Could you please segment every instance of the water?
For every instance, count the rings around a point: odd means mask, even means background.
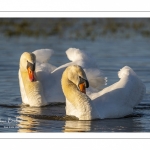
[[[0,38],[0,132],[150,132],[150,124],[149,126],[150,118],[150,45],[149,38],[145,38],[140,36],[127,38],[122,38],[104,37],[98,38],[94,41],[90,40],[86,40],[82,39],[80,40],[60,38],[56,36],[50,37],[44,37],[40,38],[21,36],[17,37],[6,37],[1,35]],[[52,48],[55,52],[51,60],[50,59],[51,64],[58,66],[67,62],[68,62],[65,52],[69,47],[75,47],[86,51],[91,54],[91,57],[95,58],[96,61],[100,69],[102,69],[105,74],[108,78],[108,85],[110,85],[118,80],[117,72],[124,66],[127,65],[134,69],[134,70],[146,85],[146,94],[143,100],[139,105],[134,108],[134,112],[129,116],[124,118],[116,119],[109,119],[90,121],[79,121],[74,118],[70,118],[69,116],[65,116],[65,104],[55,105],[50,105],[45,107],[37,108],[32,108],[25,106],[21,106],[22,102],[20,94],[18,76],[18,72],[20,55],[25,51],[31,52],[37,49],[46,48]]]

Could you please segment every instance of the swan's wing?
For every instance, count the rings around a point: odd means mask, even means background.
[[[79,49],[73,48],[68,48],[70,49],[66,50],[66,54],[69,60],[73,62],[80,60],[87,60],[88,58],[87,54]]]
[[[51,56],[53,55],[54,51],[51,49],[39,49],[32,52],[33,53],[36,55],[36,61],[40,63],[44,63],[49,61]]]
[[[123,77],[119,81],[108,87],[104,89],[98,93],[93,94],[93,102],[97,111],[98,112],[101,119],[106,118],[116,118],[123,117],[132,113],[133,112],[133,108],[141,102],[144,96],[146,89],[145,91],[145,86],[141,80],[135,75],[129,73],[128,75],[122,76]]]
[[[38,50],[33,51],[35,52],[31,52],[34,53],[36,56],[36,71],[53,72],[52,71],[56,69],[56,66],[53,65],[49,63],[50,58],[53,54],[55,52],[51,49],[40,49]]]
[[[74,48],[69,48],[66,52],[67,56],[70,61],[72,61],[72,64],[76,64],[81,66],[84,70],[88,79],[89,83],[91,88],[90,89],[91,93],[93,91],[98,91],[102,89],[107,82],[107,78],[105,77],[104,76],[103,72],[99,69],[98,68],[93,58],[86,53],[81,50]]]
[[[118,73],[118,77],[122,79],[120,80],[126,83],[127,83],[126,80],[127,78],[128,80],[128,89],[130,90],[129,93],[130,96],[128,96],[129,98],[129,103],[131,106],[132,107],[133,107],[140,103],[142,100],[146,92],[146,88],[143,82],[142,81],[136,74],[133,70],[133,69],[128,66],[124,66]]]

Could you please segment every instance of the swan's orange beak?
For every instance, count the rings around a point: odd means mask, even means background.
[[[79,83],[79,88],[81,92],[86,94],[86,86],[84,82],[80,84]]]
[[[80,81],[78,86],[80,91],[81,91],[81,92],[86,94],[86,88],[90,87],[89,86],[89,82],[87,80],[80,77]]]
[[[34,71],[32,71],[30,67],[27,68],[28,72],[29,78],[31,82],[36,81]]]

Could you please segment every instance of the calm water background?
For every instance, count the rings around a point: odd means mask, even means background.
[[[57,35],[45,36],[37,36],[39,37],[22,35],[16,36],[7,36],[1,32],[0,39],[0,132],[150,132],[150,36],[145,37],[139,34],[137,30],[130,29],[126,28],[125,33],[121,30],[115,34],[111,32],[109,34],[97,37],[87,38],[80,37],[78,38],[71,38],[68,36]],[[93,121],[89,121],[65,120],[65,104],[50,106],[39,108],[33,108],[22,106],[22,102],[19,87],[18,72],[20,55],[25,51],[31,52],[37,49],[46,48],[54,49],[54,54],[49,62],[56,66],[69,62],[64,51],[71,47],[78,48],[87,52],[96,60],[98,66],[105,74],[108,78],[108,86],[117,81],[118,81],[118,77],[117,73],[123,66],[127,65],[134,69],[137,74],[146,85],[146,94],[142,102],[137,106],[136,106],[132,115],[128,117],[117,119],[108,119]],[[146,21],[148,31],[149,31],[150,23]],[[69,35],[68,31],[70,28],[65,33],[65,35]],[[79,22],[83,21],[81,18]]]

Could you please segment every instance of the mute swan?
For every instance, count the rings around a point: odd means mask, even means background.
[[[92,97],[92,101],[86,94],[85,88],[88,88],[89,85],[88,82],[86,75],[84,71],[80,66],[76,65],[72,65],[72,66],[67,67],[63,73],[61,81],[62,87],[63,92],[66,98],[66,115],[71,115],[75,116],[79,118],[79,120],[91,120],[95,119],[114,118],[118,118],[123,117],[132,113],[133,111],[134,106],[135,106],[140,103],[145,93],[145,86],[135,73],[130,67],[126,66],[121,69],[118,73],[118,75],[120,79],[119,81],[105,88],[101,91],[96,93],[93,93]]]
[[[43,92],[43,88],[41,82],[38,81],[35,72],[35,64],[36,59],[35,54],[26,52],[25,52],[21,55],[20,62],[19,77],[20,89],[23,103],[28,104],[31,106],[41,106],[46,105],[46,100]]]
[[[82,66],[85,70],[88,75],[89,83],[90,81],[92,87],[91,89],[96,91],[98,89],[102,87],[105,83],[105,79],[102,75],[101,71],[100,71],[89,57],[82,51],[78,49],[73,48],[69,48],[66,52],[68,58],[72,61],[57,68],[49,63],[48,62],[50,58],[53,53],[53,50],[47,49],[43,49],[37,50],[31,53],[25,52],[21,55],[20,59],[19,80],[20,90],[23,103],[31,106],[35,106],[38,107],[46,105],[50,103],[65,102],[65,100],[61,87],[61,77],[63,72],[67,66],[74,64],[78,64]]]

